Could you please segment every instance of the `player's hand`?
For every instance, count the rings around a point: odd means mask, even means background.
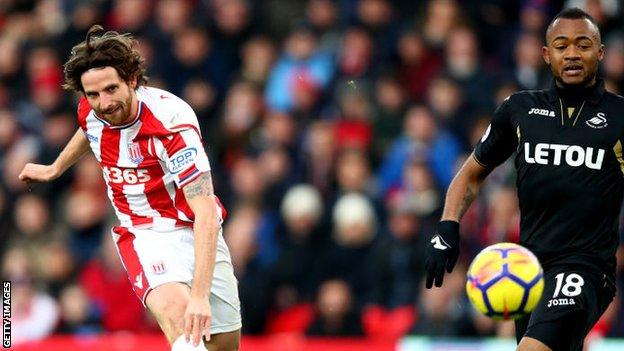
[[[210,339],[211,309],[208,298],[195,298],[191,297],[184,314],[184,332],[186,341],[191,342],[194,346],[198,346],[202,339],[203,334],[208,341]]]
[[[454,221],[442,221],[438,224],[436,232],[431,239],[426,249],[426,258],[425,262],[426,278],[426,288],[430,289],[434,282],[436,287],[442,286],[445,270],[449,273],[451,273],[457,261],[459,254],[459,223]]]
[[[55,167],[51,165],[43,165],[39,164],[27,163],[21,172],[18,177],[21,181],[30,182],[47,182],[56,179],[58,175]]]

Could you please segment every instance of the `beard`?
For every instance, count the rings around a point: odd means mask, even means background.
[[[101,109],[96,110],[96,113],[103,118],[112,125],[122,125],[128,122],[132,119],[131,112],[132,101],[133,99],[131,91],[128,86],[128,97],[124,101],[120,101],[116,102],[113,106],[105,110]]]

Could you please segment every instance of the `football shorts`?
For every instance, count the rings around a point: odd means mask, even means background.
[[[554,265],[545,270],[544,275],[545,283],[542,297],[535,309],[531,313],[516,321],[516,337],[519,344],[522,337],[527,336],[539,340],[554,351],[581,351],[585,337],[601,316],[613,299],[615,291],[614,287],[610,284],[603,273],[585,266],[568,264],[564,265]]]
[[[145,298],[151,290],[160,285],[171,282],[180,282],[191,286],[193,281],[194,263],[194,234],[192,228],[180,228],[173,231],[157,231],[150,229],[115,227],[113,231],[113,239],[116,244],[119,254],[135,293],[145,306]],[[240,303],[238,295],[237,281],[234,275],[229,252],[222,235],[222,230],[218,235],[217,254],[209,300],[212,312],[211,333],[215,334],[233,331],[241,328]]]

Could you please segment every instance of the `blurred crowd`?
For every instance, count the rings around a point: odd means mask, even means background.
[[[0,0],[0,223],[3,278],[13,281],[13,342],[35,339],[54,333],[86,334],[115,331],[153,332],[159,329],[134,295],[109,234],[114,221],[97,161],[90,155],[55,182],[28,187],[16,177],[26,162],[51,163],[77,128],[75,114],[77,97],[61,90],[63,62],[93,23],[101,23],[107,29],[133,33],[148,64],[149,85],[167,89],[187,101],[197,114],[212,165],[216,192],[230,213],[223,227],[239,282],[245,334],[300,333],[305,335],[395,337],[410,334],[438,336],[513,336],[513,324],[497,324],[471,310],[464,293],[466,266],[480,249],[495,242],[518,240],[519,215],[511,163],[504,164],[493,173],[462,223],[463,248],[460,262],[441,289],[427,290],[423,288],[423,248],[440,215],[446,187],[487,126],[497,104],[516,90],[547,88],[552,80],[540,54],[546,24],[563,6],[579,6],[589,12],[601,26],[607,51],[600,71],[610,91],[624,93],[624,7],[618,0],[428,0]],[[591,335],[624,337],[624,309],[617,298]],[[618,273],[624,273],[621,246]]]

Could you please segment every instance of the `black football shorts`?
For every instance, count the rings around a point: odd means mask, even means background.
[[[613,299],[615,291],[614,287],[608,282],[604,274],[583,265],[567,265],[554,265],[545,270],[544,275],[545,283],[542,298],[532,313],[516,321],[516,337],[518,344],[523,336],[527,336],[539,340],[554,351],[582,351],[584,338],[598,320]]]

